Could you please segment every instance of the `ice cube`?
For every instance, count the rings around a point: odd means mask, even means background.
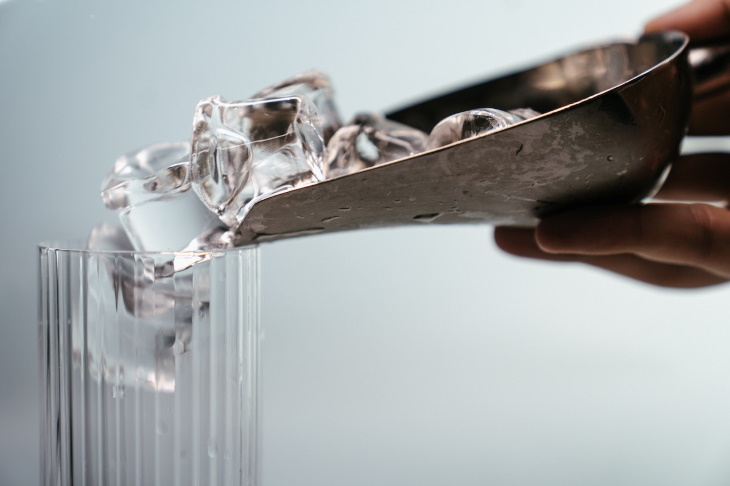
[[[266,88],[254,94],[251,98],[255,99],[290,96],[295,95],[305,95],[311,99],[317,110],[325,141],[329,139],[341,125],[340,117],[334,99],[334,93],[329,79],[324,73],[317,71],[310,71],[298,75]]]
[[[435,126],[428,138],[427,146],[429,150],[506,127],[540,114],[529,108],[520,108],[508,111],[504,111],[492,108],[481,108],[463,112],[449,116]]]
[[[172,257],[173,253],[142,253],[134,252],[123,228],[105,223],[95,227],[87,239],[88,256],[87,263],[92,269],[88,273],[88,297],[86,301],[78,299],[71,303],[82,314],[85,306],[111,309],[116,303],[114,319],[98,319],[88,327],[89,338],[80,335],[81,327],[72,326],[73,343],[88,343],[87,347],[73,350],[74,359],[80,360],[87,353],[92,376],[98,378],[103,376],[115,383],[114,394],[122,399],[125,385],[153,389],[158,392],[175,391],[175,358],[173,344],[183,347],[190,341],[194,311],[194,284],[203,296],[209,283],[206,272],[200,272],[194,283],[193,272],[179,272],[173,279],[158,276],[158,269],[166,266]]]
[[[523,120],[533,118],[542,114],[530,108],[518,108],[514,109],[508,110],[508,112],[514,115],[519,117]]]
[[[121,294],[123,304],[128,313],[136,317],[149,317],[171,311],[175,303],[175,293],[168,290],[160,291],[158,287],[153,290],[160,268],[165,266],[167,261],[172,261],[173,255],[135,253],[124,229],[119,226],[103,223],[93,228],[87,240],[87,249],[93,252],[91,263],[98,266],[99,285],[91,286],[90,290],[93,298],[103,298],[96,293],[102,289],[113,289],[116,295]],[[178,285],[182,279],[178,278]]]
[[[119,251],[134,251],[133,246],[127,235],[126,231],[122,227],[106,223],[100,223],[92,229],[87,239],[86,249],[93,251],[110,251],[114,252]]]
[[[182,142],[157,144],[117,159],[112,170],[102,184],[102,198],[109,209],[117,210],[122,224],[135,250],[142,251],[179,250],[185,247],[202,232],[210,230],[220,225],[220,221],[213,215],[191,190],[189,157],[190,153],[189,144]]]
[[[235,232],[224,227],[216,227],[199,235],[189,243],[186,247],[175,253],[172,259],[156,269],[156,275],[160,277],[168,277],[188,269],[200,263],[208,261],[213,257],[216,250],[222,250],[230,248],[234,246]]]
[[[359,114],[349,123],[337,131],[330,140],[327,146],[326,159],[327,177],[329,178],[353,172],[369,167],[409,156],[425,150],[427,135],[423,132],[375,114]]]
[[[323,180],[322,159],[324,144],[322,132],[314,105],[306,96],[295,96],[231,102],[216,96],[201,101],[197,106],[193,124],[191,171],[193,188],[203,202],[230,228],[236,227],[243,219],[251,204],[261,197],[271,193]]]

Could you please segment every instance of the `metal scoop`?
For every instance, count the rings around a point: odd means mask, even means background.
[[[503,129],[423,153],[267,197],[255,203],[240,226],[237,244],[241,245],[303,235],[356,229],[410,224],[486,222],[503,225],[533,225],[545,214],[578,206],[639,201],[657,187],[671,160],[676,157],[687,127],[692,87],[686,35],[676,32],[645,35],[638,39],[589,48],[517,73],[474,85],[392,112],[387,117],[428,132],[444,117],[469,109],[491,107],[505,110],[528,107],[544,114]]]

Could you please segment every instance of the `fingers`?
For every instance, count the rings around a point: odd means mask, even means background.
[[[551,216],[542,221],[534,231],[503,228],[495,230],[495,241],[505,251],[520,256],[556,261],[576,261],[590,264],[646,282],[679,287],[694,287],[714,284],[730,279],[730,211],[706,204],[651,204],[646,206],[589,208]],[[684,157],[676,163],[657,197],[670,200],[719,201],[727,202],[730,198],[730,156],[717,154]],[[730,36],[730,0],[695,0],[655,19],[647,24],[645,31],[678,30],[686,32],[694,43],[702,42]],[[729,93],[726,98],[708,98],[694,104],[690,128],[693,133],[724,134],[730,130],[730,120],[726,115],[726,108],[730,103]]]
[[[634,255],[626,254],[583,258],[583,262],[636,280],[655,285],[676,288],[697,288],[724,283],[726,279],[700,269],[688,266],[662,263],[650,261]]]
[[[576,261],[576,255],[564,255],[551,253],[547,253],[538,246],[535,239],[535,230],[531,228],[496,227],[494,233],[495,242],[499,248],[513,255],[523,257],[554,261]]]
[[[730,0],[693,0],[649,22],[645,28],[646,32],[665,30],[680,30],[688,34],[693,42],[700,42],[730,35]]]
[[[665,182],[655,198],[662,199],[680,201],[730,202],[730,154],[696,154],[682,157],[674,163]]]
[[[656,262],[695,267],[725,278],[730,278],[730,212],[724,209],[704,204],[650,204],[645,206],[589,208],[555,215],[544,220],[536,228],[536,242],[546,253],[565,254],[602,255],[631,254]]]
[[[726,90],[712,96],[699,100],[694,101],[692,105],[689,126],[689,133],[693,135],[727,135],[730,131],[730,117],[728,117],[728,107],[730,107],[730,93]]]
[[[535,231],[531,229],[524,229],[500,227],[495,229],[494,237],[497,244],[501,249],[512,255],[549,261],[580,262],[604,269],[639,281],[655,285],[677,288],[697,288],[722,283],[726,279],[700,269],[685,266],[653,262],[631,254],[624,254],[600,256],[588,256],[572,254],[554,254],[543,251],[538,245],[535,239]]]
[[[700,44],[715,40],[726,40],[730,35],[730,0],[693,0],[649,22],[645,27],[646,32],[666,30],[678,30],[686,32],[694,44]],[[724,90],[707,98],[697,100],[693,105],[689,128],[691,134],[716,135],[723,135],[730,132],[730,120],[727,116],[727,108],[730,104],[730,93]]]

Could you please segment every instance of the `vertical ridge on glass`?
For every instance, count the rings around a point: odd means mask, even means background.
[[[41,369],[42,431],[41,477],[43,485],[184,485],[257,486],[259,482],[259,385],[258,249],[254,247],[212,252],[208,260],[171,276],[160,269],[171,268],[176,254],[95,252],[41,247],[39,254],[39,349]]]
[[[249,477],[248,481],[251,486],[261,484],[261,460],[262,432],[261,428],[262,420],[262,383],[261,376],[262,370],[260,364],[262,360],[261,352],[264,335],[261,327],[259,290],[260,286],[260,252],[250,252],[240,256],[245,262],[245,268],[249,268],[252,275],[243,282],[244,290],[247,300],[252,303],[245,309],[241,309],[241,313],[246,316],[244,320],[249,323],[250,328],[246,329],[249,335],[247,341],[250,347],[247,354],[249,358],[249,378],[248,383],[250,400],[253,404],[254,413],[247,416],[248,428],[243,436],[247,442],[246,452],[243,457],[248,460]]]
[[[87,486],[87,435],[86,412],[88,404],[88,392],[87,388],[88,378],[88,372],[87,355],[88,351],[87,332],[87,313],[81,310],[86,309],[88,305],[88,279],[80,278],[80,289],[81,293],[79,305],[73,322],[77,322],[80,329],[78,329],[76,335],[81,342],[80,345],[81,351],[79,355],[80,366],[79,379],[80,390],[79,411],[80,418],[78,417],[80,450],[78,478],[79,476],[81,486]],[[79,260],[79,276],[88,274],[88,254],[81,254]]]

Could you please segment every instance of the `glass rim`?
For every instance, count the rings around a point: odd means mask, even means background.
[[[211,255],[231,253],[235,253],[247,250],[258,248],[258,244],[254,244],[227,248],[216,248],[196,250],[146,250],[140,251],[132,249],[92,249],[86,248],[86,242],[82,239],[70,239],[68,240],[58,240],[42,241],[36,245],[39,251],[44,252],[57,252],[81,254],[122,255],[167,255],[171,256],[182,255]]]

